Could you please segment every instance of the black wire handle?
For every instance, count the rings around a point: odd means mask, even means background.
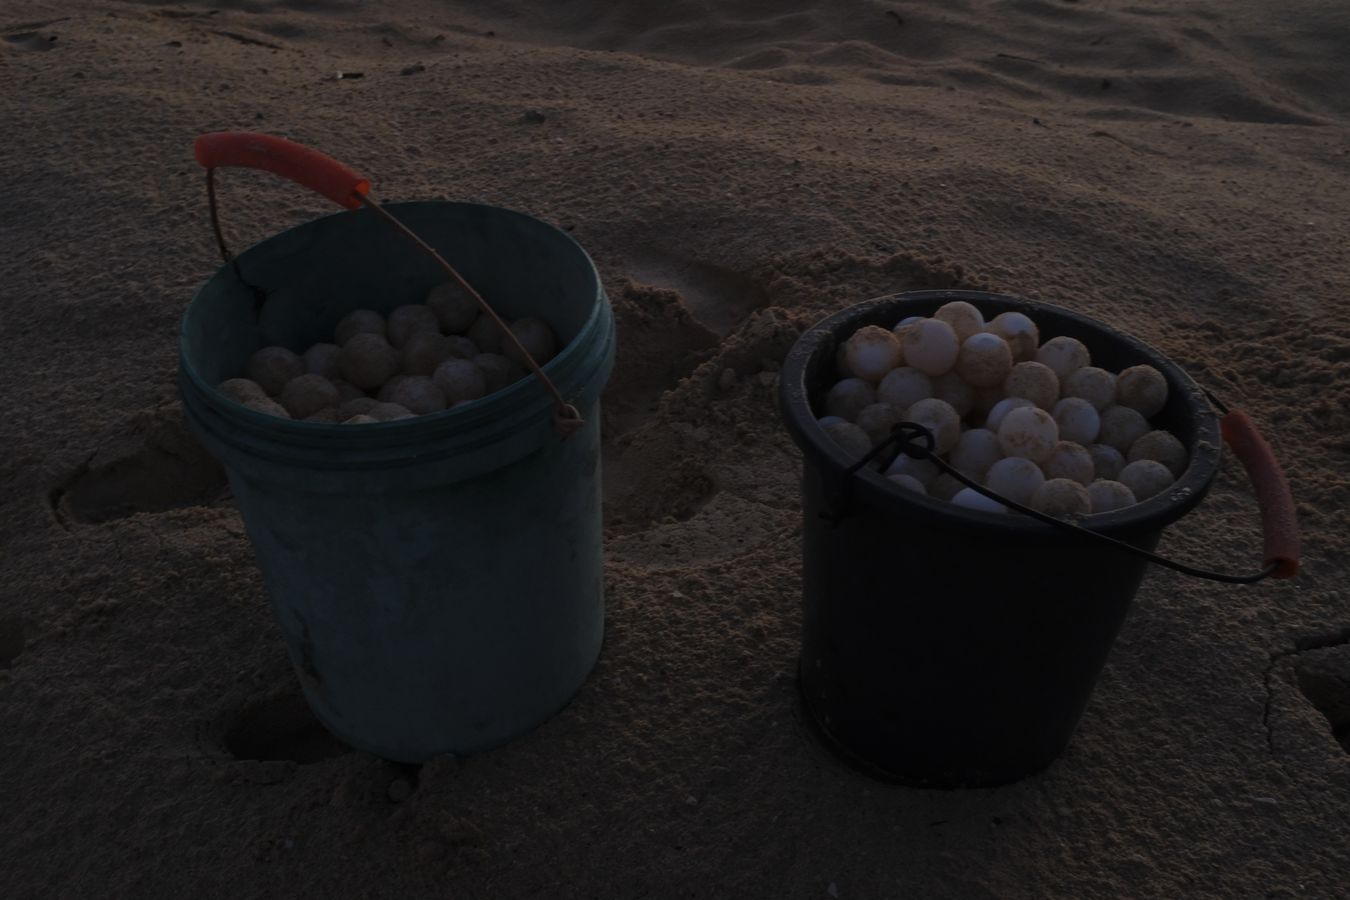
[[[946,473],[973,490],[1012,509],[1065,531],[1096,540],[1159,565],[1187,575],[1230,584],[1253,584],[1271,576],[1280,565],[1273,561],[1255,574],[1237,575],[1206,570],[1174,561],[1125,542],[1035,510],[1006,498],[964,475],[935,452],[935,436],[926,426],[911,422],[900,422],[889,435],[869,452],[847,469],[838,496],[837,512],[826,517],[837,523],[846,515],[845,508],[850,499],[853,476],[870,462],[894,447],[887,460],[887,468],[902,453],[914,458],[930,460]],[[1210,395],[1220,410],[1225,407]],[[922,444],[916,443],[917,438],[923,438]]]

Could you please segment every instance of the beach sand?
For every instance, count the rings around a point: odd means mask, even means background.
[[[1350,611],[1345,584],[1350,494],[1350,226],[1350,8],[1335,0],[1302,3],[1020,0],[575,3],[294,0],[182,3],[21,0],[0,6],[0,410],[0,893],[7,897],[901,898],[1338,897],[1350,879]],[[278,724],[309,721],[242,524],[217,467],[185,434],[174,385],[178,322],[194,290],[219,267],[192,139],[221,128],[281,133],[341,159],[371,178],[381,199],[466,199],[522,210],[566,229],[593,255],[618,318],[620,358],[604,400],[608,628],[601,661],[571,706],[530,735],[477,758],[432,760],[415,775],[322,737],[268,748]],[[1070,307],[1145,339],[1259,423],[1290,475],[1303,528],[1305,569],[1297,579],[1236,588],[1150,571],[1069,749],[1047,772],[1002,789],[947,792],[888,786],[843,768],[807,730],[793,681],[800,627],[800,458],[776,412],[777,367],[799,333],[826,314],[877,295],[935,287],[991,288]],[[1259,517],[1244,474],[1229,458],[1209,498],[1163,537],[1166,555],[1234,572],[1259,566]],[[267,174],[230,170],[220,177],[224,231],[237,249],[333,209],[322,199]]]

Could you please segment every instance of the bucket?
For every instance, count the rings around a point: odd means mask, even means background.
[[[1133,507],[1085,518],[1084,527],[1144,552],[1154,550],[1164,530],[1196,506],[1209,490],[1220,462],[1221,427],[1203,392],[1178,366],[1144,343],[1071,311],[1006,295],[965,291],[923,291],[879,298],[836,313],[802,335],[787,357],[781,374],[781,406],[786,425],[803,453],[803,628],[798,682],[809,717],[832,748],[855,766],[882,779],[929,787],[995,786],[1041,771],[1062,753],[1073,733],[1148,565],[1148,560],[1026,516],[969,509],[903,489],[838,446],[816,422],[825,392],[835,380],[836,347],[862,325],[892,326],[908,316],[930,316],[945,303],[961,299],[978,307],[987,320],[1004,311],[1022,312],[1038,325],[1042,340],[1064,334],[1086,344],[1094,365],[1116,372],[1133,365],[1149,364],[1165,375],[1170,391],[1166,408],[1151,421],[1176,435],[1189,450],[1190,464],[1170,489]]]
[[[383,206],[440,253],[506,317],[539,316],[551,325],[562,349],[542,370],[586,423],[566,437],[555,426],[555,402],[532,377],[466,405],[431,415],[355,427],[271,418],[219,394],[213,386],[240,373],[251,354],[267,344],[301,350],[331,338],[337,320],[358,307],[381,311],[420,300],[446,276],[376,216],[364,209],[327,216],[272,237],[240,254],[198,289],[182,321],[178,385],[191,429],[225,467],[295,670],[314,713],[329,730],[352,746],[398,762],[417,763],[439,754],[472,755],[530,731],[565,705],[587,677],[600,652],[604,624],[598,399],[613,366],[615,323],[596,270],[585,251],[565,233],[520,212],[468,203],[410,202]]]

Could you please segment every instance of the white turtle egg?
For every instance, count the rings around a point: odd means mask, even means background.
[[[961,434],[949,457],[949,463],[966,476],[976,480],[982,480],[992,465],[1002,457],[998,436],[991,430],[976,427]]]
[[[935,319],[926,319],[914,324],[905,336],[903,344],[903,355],[909,366],[931,376],[944,374],[953,368],[959,355],[960,343],[954,330],[945,322]]]
[[[917,401],[904,413],[903,420],[925,426],[932,432],[935,441],[934,452],[940,455],[948,453],[956,444],[960,436],[960,417],[949,403],[935,398]]]
[[[1137,501],[1130,489],[1118,481],[1103,479],[1097,479],[1087,486],[1093,514],[1113,511],[1135,505]]]
[[[964,301],[952,301],[942,306],[934,313],[933,318],[946,323],[952,328],[960,342],[966,341],[969,337],[983,331],[985,327],[984,315],[973,305]]]
[[[869,325],[858,329],[845,343],[845,356],[847,367],[858,377],[873,384],[877,383],[890,371],[901,363],[901,344],[892,332],[882,327]]]
[[[900,411],[904,411],[920,400],[934,397],[934,386],[932,380],[926,375],[913,368],[902,366],[891,371],[882,380],[876,389],[876,400],[888,403]]]
[[[1147,419],[1156,415],[1165,407],[1168,397],[1168,387],[1165,377],[1155,368],[1148,365],[1139,365],[1122,370],[1117,379],[1117,401],[1119,405],[1135,409]]]
[[[927,492],[924,484],[912,476],[903,474],[887,475],[888,480],[906,489],[921,494],[926,494]]]
[[[825,407],[827,414],[853,421],[863,409],[877,402],[877,388],[860,378],[853,377],[841,380],[831,387],[825,398]]]
[[[990,411],[985,421],[985,428],[997,432],[1005,416],[1012,410],[1018,408],[1031,408],[1036,405],[1030,400],[1023,397],[1006,397],[995,404]]]
[[[1113,373],[1097,367],[1086,366],[1071,373],[1061,384],[1062,397],[1067,398],[1074,397],[1086,400],[1099,412],[1109,407],[1115,402],[1117,390],[1117,378]]]
[[[1008,510],[1004,505],[969,487],[965,487],[954,495],[951,501],[954,505],[995,513],[1004,513]]]
[[[1125,463],[1123,455],[1113,447],[1103,444],[1092,444],[1088,448],[1094,464],[1094,475],[1097,480],[1116,480]]]
[[[1009,345],[1014,362],[1033,361],[1039,344],[1039,331],[1034,322],[1024,314],[1017,312],[1005,312],[995,317],[987,327],[987,331],[1000,337]]]
[[[1077,339],[1065,336],[1059,336],[1046,341],[1038,350],[1035,357],[1036,361],[1048,366],[1061,381],[1074,372],[1090,364],[1090,355],[1085,345]]]
[[[1021,407],[1010,411],[1003,419],[997,432],[1001,449],[1005,456],[1021,456],[1040,464],[1051,456],[1059,439],[1057,425],[1049,413],[1037,407]]]
[[[901,452],[885,471],[886,476],[903,475],[911,477],[926,486],[935,479],[941,470],[932,460],[915,458]]]
[[[1053,408],[1053,416],[1059,428],[1061,438],[1084,445],[1088,445],[1095,441],[1099,433],[1101,424],[1099,414],[1089,401],[1081,398],[1068,397],[1058,401]]]
[[[1035,492],[1047,480],[1040,467],[1030,460],[1022,457],[1007,457],[994,463],[990,468],[985,478],[985,485],[995,492],[1018,504],[1028,505]]]
[[[956,372],[967,382],[976,388],[986,388],[1003,384],[1013,367],[1012,351],[1006,341],[996,335],[982,332],[970,336],[963,341],[956,365]]]

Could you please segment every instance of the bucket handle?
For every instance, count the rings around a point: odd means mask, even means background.
[[[576,407],[565,400],[557,387],[512,331],[484,299],[439,253],[370,196],[370,182],[342,163],[316,150],[278,136],[247,132],[226,131],[199,135],[194,144],[194,158],[206,171],[211,223],[224,261],[228,264],[232,258],[220,228],[214,182],[215,168],[246,167],[268,171],[307,187],[350,211],[365,206],[434,260],[478,305],[497,325],[505,338],[527,363],[531,371],[552,397],[556,406],[554,425],[564,439],[579,430],[585,423]]]
[[[1251,584],[1269,577],[1283,579],[1295,577],[1300,567],[1299,538],[1295,505],[1289,484],[1273,451],[1250,418],[1240,410],[1230,410],[1211,394],[1205,392],[1223,414],[1220,425],[1223,438],[1243,465],[1256,493],[1263,530],[1263,568],[1256,573],[1239,575],[1204,570],[1171,560],[1127,543],[1011,501],[960,472],[935,452],[935,437],[930,429],[918,423],[902,422],[880,443],[846,470],[836,497],[836,512],[821,515],[838,523],[847,513],[853,476],[870,462],[894,446],[894,452],[887,455],[887,465],[903,453],[913,458],[929,460],[967,487],[1010,508],[1049,524],[1107,544],[1183,574],[1226,583]]]

